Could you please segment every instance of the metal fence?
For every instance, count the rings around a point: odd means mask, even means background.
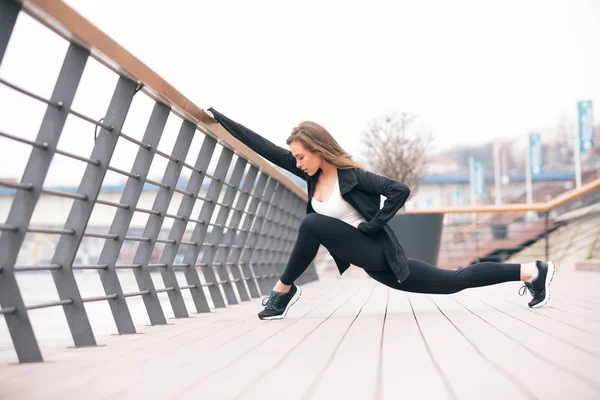
[[[31,151],[21,178],[15,181],[1,180],[0,185],[12,191],[12,204],[5,223],[0,224],[0,313],[4,316],[20,363],[42,361],[42,355],[28,315],[29,310],[59,306],[63,308],[75,346],[95,346],[96,342],[84,304],[107,301],[119,334],[136,333],[127,298],[142,297],[151,324],[166,324],[165,314],[159,301],[159,293],[166,293],[175,317],[184,318],[190,316],[181,291],[189,291],[196,312],[210,312],[210,304],[217,308],[258,297],[269,291],[280,275],[290,253],[300,220],[305,213],[306,199],[301,190],[277,170],[232,139],[222,129],[202,123],[200,110],[122,48],[102,52],[110,40],[61,2],[21,2],[0,0],[0,66],[20,14],[25,12],[70,42],[51,96],[47,98],[0,77],[0,87],[43,103],[47,107],[36,138],[31,140],[16,132],[0,132],[0,139],[30,146]],[[71,107],[89,59],[95,59],[119,77],[104,118],[97,120]],[[16,275],[33,271],[50,271],[60,300],[35,304],[25,304]],[[77,190],[72,192],[43,186],[46,176],[56,154],[83,163],[85,170]],[[91,154],[79,154],[58,147],[67,118],[79,118],[97,130]],[[32,226],[30,221],[41,196],[60,196],[73,201],[62,227]],[[57,235],[53,255],[47,265],[17,265],[17,259],[27,234]],[[134,96],[150,96],[155,103],[141,140],[122,131]],[[74,274],[81,270],[96,270],[106,294],[101,296],[82,297]],[[91,237],[104,240],[97,262],[93,264],[75,264],[75,258],[83,239]],[[122,175],[126,181],[119,202],[99,198],[107,171]],[[110,163],[115,149],[124,140],[137,146],[131,170],[123,170]],[[158,149],[168,117],[175,113],[182,121],[171,153]],[[99,205],[116,209],[108,231],[101,232],[88,226],[92,212]],[[132,270],[139,290],[125,293],[119,279],[118,270]],[[156,157],[168,161],[161,181],[149,179],[148,172]],[[119,255],[126,242],[138,242],[133,261],[127,264],[119,263]],[[156,195],[152,208],[139,207],[138,203],[144,187],[155,187]],[[136,213],[148,214],[142,234],[133,235],[129,226]],[[196,155],[188,154],[192,139],[202,136],[201,148]],[[181,197],[177,212],[170,212],[176,192]],[[163,246],[158,261],[150,262],[157,245]],[[162,279],[163,287],[156,286],[151,273],[156,271]],[[166,238],[159,236],[167,219],[171,225]],[[305,280],[318,279],[313,269],[308,271]],[[182,286],[177,279],[182,276],[186,279]],[[176,260],[178,252],[184,254],[181,260]],[[115,54],[126,54],[120,60]],[[190,156],[195,162],[185,162]]]

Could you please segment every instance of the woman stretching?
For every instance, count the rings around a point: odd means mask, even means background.
[[[317,123],[306,121],[294,128],[287,140],[290,150],[279,147],[244,126],[233,121],[212,108],[205,112],[235,137],[263,157],[307,181],[308,193],[307,215],[301,220],[297,239],[286,267],[278,282],[263,303],[264,309],[258,315],[261,320],[282,319],[301,294],[301,289],[293,283],[308,267],[315,257],[320,245],[326,247],[334,259],[341,275],[352,264],[362,268],[372,278],[392,288],[410,292],[436,294],[450,294],[469,288],[485,286],[511,281],[523,281],[532,296],[529,307],[541,307],[548,302],[550,294],[549,287],[555,271],[554,263],[537,261],[526,264],[516,264],[489,262],[477,263],[456,271],[437,268],[422,261],[406,257],[401,245],[387,223],[404,204],[411,190],[403,183],[366,171],[346,153],[328,131]],[[387,197],[380,209],[380,195]],[[526,290],[519,290],[522,296]]]

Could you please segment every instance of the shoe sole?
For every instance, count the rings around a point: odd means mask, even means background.
[[[545,284],[545,291],[546,295],[543,301],[531,307],[532,308],[539,308],[547,304],[551,296],[550,287],[551,282],[552,282],[555,271],[555,266],[553,262],[548,260],[547,265],[548,263],[548,269]]]
[[[286,316],[288,311],[291,307],[293,305],[297,302],[300,297],[302,293],[302,290],[300,286],[297,286],[298,289],[296,293],[292,299],[291,299],[283,313],[279,315],[268,317],[260,318],[263,320],[273,320],[282,319]]]

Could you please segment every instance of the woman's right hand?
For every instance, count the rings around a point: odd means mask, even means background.
[[[208,115],[214,120],[215,118],[212,112],[207,110],[204,110],[204,112]]]

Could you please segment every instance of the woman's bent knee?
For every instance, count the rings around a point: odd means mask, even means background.
[[[299,230],[306,232],[317,232],[319,227],[327,217],[316,213],[312,213],[303,217],[300,223]]]

